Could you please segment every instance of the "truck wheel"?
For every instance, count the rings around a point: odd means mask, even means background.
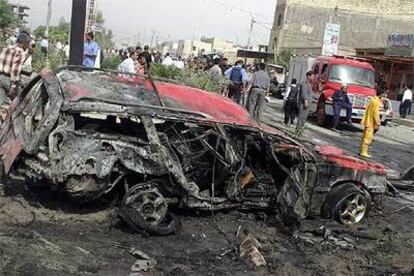
[[[328,195],[322,211],[322,216],[327,217],[333,218],[341,224],[350,225],[356,224],[361,222],[368,214],[371,201],[370,197],[362,190],[354,184],[350,183],[346,184],[343,184],[332,189],[332,190]]]
[[[126,194],[120,205],[119,212],[120,217],[131,227],[137,231],[142,231],[158,235],[169,235],[175,233],[178,227],[173,217],[168,212],[168,204],[166,200],[156,187],[150,184],[144,184],[138,184],[132,187]]]

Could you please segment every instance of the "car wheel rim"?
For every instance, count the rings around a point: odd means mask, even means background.
[[[367,208],[367,204],[366,200],[363,195],[359,194],[355,194],[355,195],[350,196],[343,202],[342,207],[340,211],[340,219],[341,223],[346,224],[355,224],[361,222],[364,217],[366,213]]]
[[[130,192],[125,201],[125,205],[133,205],[134,209],[139,215],[145,224],[152,225],[157,225],[161,223],[165,218],[167,214],[168,208],[168,203],[156,188],[151,188],[147,190],[137,190]]]

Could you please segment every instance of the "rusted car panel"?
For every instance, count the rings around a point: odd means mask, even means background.
[[[331,190],[344,183],[357,185],[348,189],[351,196],[357,193],[384,194],[386,185],[384,166],[345,156],[345,152],[329,147],[324,147],[313,149],[296,141],[278,129],[256,123],[242,107],[223,97],[196,89],[169,83],[156,83],[155,89],[152,81],[138,76],[127,78],[107,73],[63,70],[56,76],[53,72],[45,71],[28,85],[14,103],[3,127],[0,139],[0,152],[5,174],[44,180],[79,201],[87,201],[96,199],[119,186],[124,187],[124,199],[121,204],[119,215],[132,226],[156,233],[168,233],[175,229],[173,221],[168,217],[165,206],[175,204],[180,207],[202,210],[217,210],[233,208],[256,208],[278,210],[288,223],[297,223],[315,209],[317,213],[324,208],[325,197],[334,202]],[[164,227],[159,226],[168,221]]]

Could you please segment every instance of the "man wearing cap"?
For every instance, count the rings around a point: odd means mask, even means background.
[[[379,113],[381,102],[380,97],[382,93],[382,89],[377,89],[377,93],[375,97],[370,100],[367,107],[363,118],[361,123],[364,127],[364,130],[360,150],[360,157],[368,158],[372,157],[368,154],[369,145],[372,143],[373,135],[379,130],[381,125],[381,121]]]
[[[333,101],[333,109],[334,117],[333,128],[336,129],[339,124],[341,110],[344,109],[346,110],[346,122],[352,124],[351,117],[352,119],[352,103],[351,103],[347,93],[348,89],[348,85],[344,83],[343,85],[342,83],[340,90],[336,91],[333,95],[332,97]]]
[[[18,93],[17,89],[20,78],[22,67],[26,60],[26,55],[25,51],[29,48],[31,40],[29,33],[21,32],[17,38],[16,45],[11,45],[3,48],[0,54],[0,106],[3,106],[3,104],[8,103],[16,97]]]

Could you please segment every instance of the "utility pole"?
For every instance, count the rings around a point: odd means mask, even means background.
[[[49,34],[49,29],[51,21],[52,12],[52,8],[53,0],[49,0],[48,3],[47,14],[46,25],[45,36],[48,36]]]
[[[255,22],[254,17],[251,17],[251,20],[249,33],[247,47],[247,49],[249,49],[251,45],[251,41],[253,29]]]
[[[86,14],[87,0],[72,0],[72,13],[71,20],[70,43],[70,50],[69,65],[83,65],[83,54],[84,48],[83,50],[85,30]]]

